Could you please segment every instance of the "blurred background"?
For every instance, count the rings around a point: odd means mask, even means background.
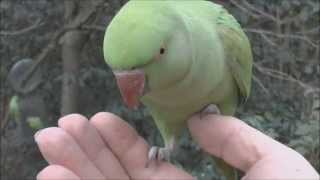
[[[1,179],[7,180],[16,179],[35,179],[35,174],[46,165],[33,140],[33,134],[39,129],[56,125],[59,117],[71,113],[80,113],[88,117],[100,111],[113,112],[126,120],[144,137],[152,144],[162,144],[159,133],[146,109],[142,107],[135,111],[129,110],[122,103],[114,78],[104,60],[102,54],[102,44],[105,28],[126,0],[70,0],[66,1],[52,0],[1,0],[0,5],[1,20],[0,41],[0,54],[1,60],[0,80],[1,161]],[[320,19],[319,15],[320,7],[318,0],[218,0],[214,2],[224,5],[239,21],[251,41],[254,58],[252,93],[247,103],[239,109],[236,116],[263,132],[300,152],[320,173],[320,145],[319,140],[320,122],[319,118],[320,104],[319,88],[320,70],[319,59]],[[214,179],[219,177],[208,160],[186,132],[180,143],[180,153],[173,162],[201,179]]]

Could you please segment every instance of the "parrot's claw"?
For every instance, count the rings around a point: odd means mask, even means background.
[[[159,161],[170,161],[170,157],[172,152],[174,152],[177,146],[176,142],[176,138],[175,137],[171,137],[170,140],[165,143],[165,147],[152,146],[149,151],[148,154],[148,159],[146,165],[146,167],[150,167],[149,166],[152,161],[158,162]]]
[[[216,106],[218,105],[213,104],[209,104],[200,111],[200,119],[201,119],[207,115],[210,114],[221,114],[221,113],[218,107]]]
[[[147,167],[149,166],[152,161],[168,161],[170,160],[170,156],[171,150],[168,148],[162,147],[152,146],[149,151],[148,156],[148,160],[146,166]]]
[[[148,158],[147,167],[150,163],[150,162],[155,160],[160,161],[168,161],[170,160],[170,156],[171,150],[168,148],[162,147],[152,146],[150,150],[149,149]]]
[[[155,146],[152,146],[149,151],[148,154],[148,161],[155,160],[157,157],[157,155],[159,147]]]

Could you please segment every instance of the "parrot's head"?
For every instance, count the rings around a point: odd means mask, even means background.
[[[188,39],[181,30],[181,24],[177,15],[171,9],[166,6],[166,1],[137,1],[129,1],[118,13],[111,22],[108,27],[105,34],[103,48],[105,60],[112,70],[115,76],[123,99],[129,108],[136,108],[139,104],[139,99],[150,92],[156,92],[168,88],[178,81],[181,80],[188,71],[190,62],[189,63],[191,49],[188,45]]]

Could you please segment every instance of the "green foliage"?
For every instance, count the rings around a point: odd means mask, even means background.
[[[41,121],[40,117],[28,117],[27,120],[27,122],[30,128],[32,128],[34,130],[40,130],[40,129],[44,128],[43,122]]]
[[[12,118],[17,122],[19,121],[21,116],[20,117],[20,112],[18,102],[18,98],[17,96],[13,96],[11,99],[9,106],[9,113],[11,117]]]
[[[320,170],[320,158],[319,160],[320,152],[320,121],[318,120],[310,120],[304,122],[300,121],[297,123],[297,127],[296,130],[293,135],[294,137],[289,141],[288,145],[303,155],[308,159],[309,159],[314,166]]]

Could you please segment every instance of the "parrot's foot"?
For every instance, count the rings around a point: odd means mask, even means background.
[[[216,106],[218,105],[213,104],[209,104],[200,111],[200,119],[201,119],[207,115],[212,114],[221,114],[221,113],[218,107]]]
[[[176,145],[173,137],[173,140],[169,142],[171,143],[165,145],[165,147],[161,147],[153,146],[151,147],[148,153],[148,160],[146,166],[147,168],[151,162],[154,161],[170,161],[170,157]]]
[[[162,147],[152,146],[149,151],[148,155],[148,159],[146,165],[146,167],[150,167],[149,166],[152,161],[169,161],[170,159],[170,155],[172,150],[168,149],[170,148]]]
[[[170,156],[171,150],[169,148],[153,146],[149,151],[148,155],[148,159],[149,161],[156,160],[160,161],[165,160],[163,161],[168,161],[170,160]]]

